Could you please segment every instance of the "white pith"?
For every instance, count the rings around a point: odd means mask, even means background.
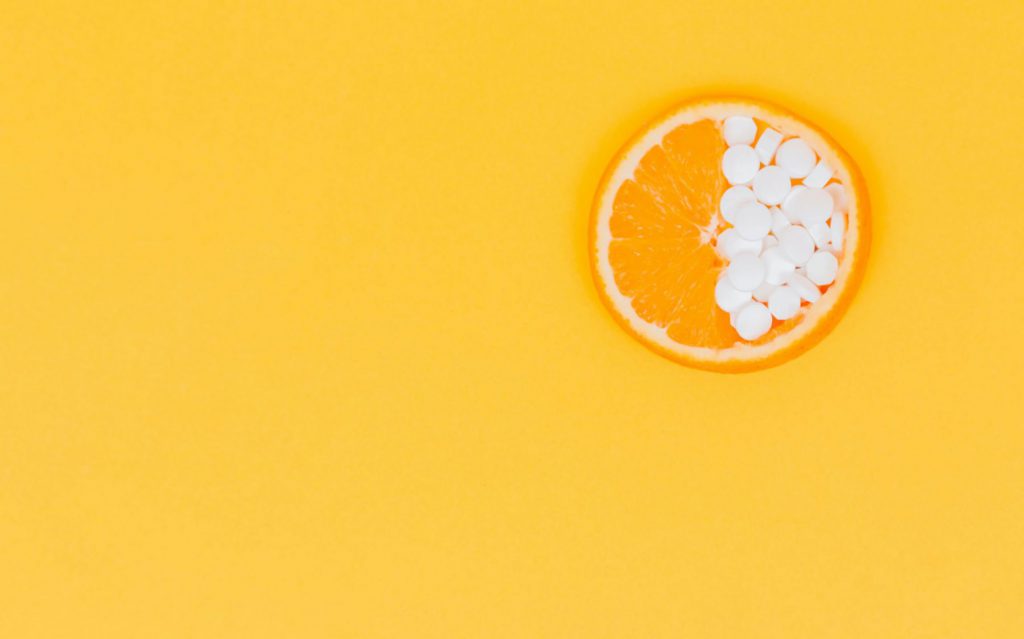
[[[798,121],[757,105],[743,102],[716,101],[692,105],[670,115],[653,126],[619,159],[610,176],[598,204],[596,226],[596,267],[608,297],[616,311],[643,338],[681,357],[717,362],[761,359],[800,340],[812,331],[820,319],[827,315],[838,301],[859,254],[857,248],[859,236],[858,194],[851,186],[854,182],[845,161],[834,153],[831,145],[815,130]],[[609,249],[612,239],[610,224],[614,199],[623,182],[632,177],[642,157],[671,131],[680,126],[707,119],[714,121],[720,127],[725,118],[734,115],[747,116],[766,123],[786,136],[800,136],[836,171],[833,178],[847,186],[848,207],[844,245],[835,281],[813,305],[802,307],[797,316],[800,321],[795,327],[763,344],[744,344],[737,335],[737,343],[727,348],[710,348],[684,345],[668,336],[667,328],[643,320],[632,307],[631,299],[618,290],[609,260]],[[723,222],[717,210],[709,226],[700,236],[709,244]]]

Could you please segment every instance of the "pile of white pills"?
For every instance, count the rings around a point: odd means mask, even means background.
[[[730,315],[732,325],[743,340],[756,340],[771,330],[774,322],[791,319],[821,298],[823,292],[836,278],[845,230],[846,197],[843,184],[833,179],[833,169],[800,137],[787,137],[772,128],[764,128],[758,137],[758,124],[751,117],[735,116],[724,120],[723,132],[728,147],[722,159],[722,171],[730,186],[720,198],[720,211],[727,225],[717,236],[717,248],[727,264],[715,290],[716,304]]]

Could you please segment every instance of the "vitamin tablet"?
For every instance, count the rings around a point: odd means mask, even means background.
[[[783,138],[782,134],[768,127],[761,135],[754,148],[761,163],[766,164],[770,164],[775,152]]]
[[[838,261],[835,255],[827,251],[817,251],[807,262],[805,269],[807,278],[812,282],[820,286],[825,286],[832,283],[835,279],[838,269]]]
[[[748,291],[739,291],[732,285],[727,277],[721,277],[715,287],[715,300],[718,307],[727,312],[731,312],[736,311],[751,300],[751,293]]]
[[[798,225],[792,225],[782,230],[779,236],[779,246],[783,255],[795,265],[802,266],[811,256],[815,249],[814,240],[805,228]]]
[[[753,299],[754,299],[760,302],[768,302],[768,300],[773,291],[777,288],[776,285],[765,282],[753,291]]]
[[[763,244],[761,240],[752,241],[743,239],[736,230],[735,228],[729,228],[718,235],[716,247],[720,255],[729,260],[733,259],[737,254],[744,252],[750,252],[758,255],[762,252]]]
[[[730,223],[734,223],[734,215],[739,206],[748,202],[753,202],[757,199],[752,190],[746,186],[731,186],[722,196],[720,202],[720,210],[724,219]]]
[[[763,304],[756,302],[751,302],[742,308],[737,314],[735,322],[735,327],[740,336],[746,340],[754,340],[760,338],[770,330],[772,323],[772,317],[767,307]]]
[[[758,155],[751,146],[743,145],[729,147],[725,152],[722,161],[722,169],[727,181],[731,184],[747,184],[753,179],[760,167]]]
[[[752,118],[744,116],[733,116],[726,119],[723,126],[723,135],[726,141],[729,146],[742,145],[751,145],[754,141],[757,130],[756,124]]]
[[[773,205],[780,204],[789,193],[791,188],[790,178],[783,169],[776,166],[767,166],[758,171],[753,180],[753,192],[757,199],[767,205]]]
[[[825,187],[826,193],[827,191],[832,198],[834,203],[834,210],[844,212],[848,210],[848,200],[845,187],[842,184],[834,183]]]
[[[750,253],[740,253],[733,258],[726,270],[727,277],[732,286],[739,291],[752,292],[765,280],[765,266],[756,254]]]
[[[784,200],[780,208],[787,218],[791,223],[801,223],[793,211],[793,200],[798,197],[799,193],[806,191],[807,187],[803,185],[797,185],[792,187],[790,192]]]
[[[784,228],[790,226],[791,222],[781,210],[777,208],[770,209],[772,216],[772,222],[771,233],[777,236]]]
[[[786,283],[796,291],[802,299],[806,300],[811,303],[817,302],[821,296],[820,290],[808,279],[802,275],[794,272],[787,277]]]
[[[801,297],[793,288],[787,285],[783,285],[776,288],[772,293],[768,301],[768,308],[772,316],[780,320],[785,320],[790,319],[796,315],[799,310],[801,303]]]
[[[823,189],[811,188],[807,187],[783,202],[783,209],[791,219],[794,217],[807,227],[818,223],[827,221],[833,212],[834,202],[831,195]]]
[[[814,224],[806,228],[814,241],[815,245],[818,249],[826,248],[829,244],[831,239],[831,230],[828,224],[829,223],[821,222],[822,223]]]
[[[832,250],[839,252],[842,251],[845,228],[845,216],[840,213],[833,215],[830,223],[831,237],[830,241]]]
[[[834,170],[824,160],[820,160],[811,172],[803,181],[806,186],[816,188],[824,187],[832,177]]]
[[[734,216],[734,226],[741,237],[747,240],[761,240],[770,232],[772,221],[771,215],[765,206],[756,202],[741,204]]]
[[[778,285],[784,283],[789,274],[793,273],[796,267],[794,263],[787,259],[778,247],[772,247],[764,250],[761,257],[765,267],[765,281],[773,285]]]
[[[814,153],[804,141],[798,138],[793,138],[782,143],[776,154],[775,163],[785,171],[790,177],[798,179],[808,176],[814,167],[816,158]]]

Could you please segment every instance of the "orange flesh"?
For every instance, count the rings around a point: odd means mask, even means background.
[[[632,178],[623,182],[615,196],[609,224],[612,238],[609,248],[609,259],[618,289],[631,299],[631,305],[642,319],[666,329],[669,337],[682,344],[717,349],[728,348],[742,341],[730,323],[729,315],[715,304],[714,286],[725,264],[714,248],[713,239],[721,229],[716,226],[719,199],[728,186],[719,166],[727,146],[718,125],[709,119],[675,128],[642,157]],[[777,324],[765,335],[749,344],[765,344],[799,324],[801,314],[792,319]],[[758,122],[760,131],[765,124]]]

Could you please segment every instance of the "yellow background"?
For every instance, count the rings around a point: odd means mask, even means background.
[[[1023,3],[547,1],[374,2],[5,2],[0,19],[0,637],[704,638],[1019,637],[1024,633],[1024,399],[1022,389],[1024,302]],[[603,166],[631,132],[677,100],[706,90],[741,90],[793,107],[831,132],[859,159],[873,196],[877,238],[864,287],[838,330],[810,353],[780,368],[743,377],[686,370],[647,351],[618,328],[597,300],[586,264],[585,231],[590,199]]]

